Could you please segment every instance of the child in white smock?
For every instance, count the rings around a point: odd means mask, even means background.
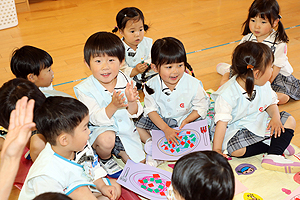
[[[152,78],[156,73],[152,70],[150,66],[151,60],[151,49],[153,41],[152,38],[144,37],[145,31],[147,31],[149,27],[144,21],[144,16],[141,10],[135,7],[127,7],[118,12],[116,17],[117,27],[112,31],[113,33],[119,31],[119,32],[123,38],[122,39],[125,49],[125,64],[121,70],[128,76],[132,78],[136,81],[138,89],[141,89],[141,83],[142,75],[148,79]]]
[[[300,163],[286,159],[282,154],[291,155],[295,152],[290,142],[294,134],[294,130],[296,125],[295,119],[289,114],[283,111],[279,113],[277,102],[278,102],[276,93],[272,89],[269,80],[272,75],[272,65],[274,57],[270,48],[266,44],[247,41],[239,45],[234,51],[232,58],[232,63],[233,77],[219,88],[211,97],[215,102],[215,120],[216,126],[213,141],[213,149],[227,158],[227,152],[230,156],[239,157],[248,157],[263,153],[267,153],[262,160],[262,168],[289,173],[294,173],[300,171]]]
[[[244,29],[242,35],[244,35],[240,43],[247,41],[260,42],[268,45],[271,49],[274,55],[273,71],[270,81],[272,89],[276,92],[279,100],[278,104],[284,104],[288,102],[290,98],[296,100],[300,100],[300,81],[292,75],[293,69],[288,60],[287,53],[287,44],[289,40],[282,23],[280,14],[280,8],[276,0],[255,0],[250,7],[247,19],[243,24]],[[221,73],[228,71],[230,65],[221,63],[217,67],[217,71]],[[228,72],[222,77],[222,82],[228,81],[229,72]]]
[[[181,140],[176,133],[181,132],[172,128],[179,126],[179,130],[185,125],[198,119],[205,119],[206,117],[210,101],[200,81],[185,72],[186,68],[192,71],[191,67],[187,62],[186,52],[182,43],[178,39],[170,37],[159,39],[153,44],[151,52],[152,62],[151,66],[154,71],[158,72],[158,75],[147,81],[145,85],[144,92],[145,96],[144,100],[145,104],[144,111],[144,115],[136,124],[142,140],[145,144],[145,150],[148,155],[146,163],[156,166],[158,163],[152,163],[151,154],[152,156],[151,147],[152,142],[149,130],[154,129],[163,131],[167,140],[178,144],[178,140]]]
[[[100,157],[100,161],[110,176],[114,175],[119,176],[121,169],[112,157],[112,153],[121,158],[126,162],[129,158],[136,162],[140,162],[144,160],[145,156],[139,134],[134,126],[133,119],[138,117],[142,114],[143,109],[139,101],[138,92],[131,79],[119,70],[124,61],[124,47],[120,38],[112,33],[104,32],[99,32],[90,36],[86,42],[84,49],[84,56],[86,64],[92,72],[92,75],[74,87],[75,94],[79,100],[83,102],[89,109],[90,113],[90,128],[92,132],[89,140],[95,150]]]

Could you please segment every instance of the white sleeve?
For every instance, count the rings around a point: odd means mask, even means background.
[[[271,93],[272,93],[272,101],[271,105],[276,104],[279,102],[279,101],[276,93],[273,89]]]
[[[107,115],[104,107],[101,108],[98,103],[95,99],[86,95],[79,90],[77,90],[77,98],[87,106],[89,110],[90,122],[94,125],[99,125],[97,126],[105,125],[107,126],[114,125],[114,121],[112,117],[110,120]]]
[[[145,95],[144,100],[145,107],[144,108],[144,116],[147,117],[150,112],[156,111],[156,112],[158,111],[158,107],[155,100],[154,99],[151,95],[149,95],[145,88],[143,90]]]
[[[29,183],[32,187],[36,196],[46,192],[53,192],[64,193],[64,189],[62,185],[54,179],[48,176],[38,176],[28,181],[28,185]]]
[[[277,45],[276,48],[274,55],[274,62],[273,64],[278,67],[280,68],[284,67],[287,60],[288,60],[287,53],[287,44],[285,43],[281,43]]]
[[[194,98],[191,103],[192,103],[193,107],[192,109],[197,111],[197,112],[202,118],[202,119],[206,118],[206,117],[210,102],[210,100],[207,94],[201,85],[200,84],[197,90],[196,96]]]
[[[230,122],[232,119],[232,114],[231,116],[232,108],[221,96],[218,96],[215,102],[215,123],[219,122],[217,121]]]
[[[130,77],[131,71],[132,73],[133,68],[129,66],[128,65],[125,61],[123,67],[122,65],[120,69],[126,76]]]

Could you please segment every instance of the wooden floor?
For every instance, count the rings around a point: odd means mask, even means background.
[[[233,41],[241,40],[241,25],[246,18],[248,9],[252,1],[248,0],[166,0],[162,1],[158,0],[94,0],[90,1],[82,0],[29,0],[30,11],[18,13],[19,25],[11,29],[0,30],[0,85],[13,77],[9,65],[10,56],[14,48],[26,45],[32,45],[43,49],[50,53],[54,59],[53,70],[55,74],[54,84],[56,89],[74,96],[73,86],[77,84],[79,79],[85,78],[91,74],[84,64],[83,60],[83,47],[86,40],[93,33],[99,31],[111,31],[116,24],[115,17],[118,11],[124,7],[133,6],[140,8],[143,12],[150,27],[145,36],[155,39],[167,36],[172,36],[178,38],[184,43],[188,56],[188,60],[194,69],[197,78],[203,82],[205,89],[217,89],[221,78],[216,72],[215,67],[219,62],[230,62],[232,50],[238,43]],[[300,78],[300,1],[296,0],[278,0],[281,7],[282,22],[287,30],[290,41],[288,47],[289,60],[294,69],[294,76]],[[294,116],[300,125],[300,102],[291,101],[286,105],[280,106],[280,110],[286,110]],[[297,126],[293,143],[300,147],[300,126]],[[14,189],[10,199],[17,199],[18,190]]]

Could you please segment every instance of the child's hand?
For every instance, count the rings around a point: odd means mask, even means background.
[[[184,119],[181,124],[179,128],[180,129],[182,129],[185,125],[189,123],[186,119]]]
[[[134,102],[139,99],[139,94],[135,85],[133,88],[133,82],[132,79],[130,83],[127,83],[125,91],[125,94],[127,98],[128,102]]]
[[[139,73],[143,73],[148,67],[147,63],[140,63],[138,64],[137,64],[135,68],[136,68],[136,69]]]
[[[284,132],[284,128],[280,120],[280,119],[275,118],[273,117],[270,121],[267,128],[268,130],[271,129],[270,132],[270,134],[271,138],[272,137],[273,133],[275,138],[280,137],[282,131],[283,132]]]
[[[124,96],[125,95],[121,93],[121,91],[116,92],[115,90],[113,93],[111,104],[112,103],[115,107],[119,108],[126,107],[129,105],[127,104],[124,103],[126,99]]]
[[[176,143],[178,146],[179,144],[178,140],[181,141],[180,137],[176,134],[180,132],[180,130],[176,130],[169,127],[170,128],[168,128],[165,130],[164,131],[165,136],[168,142],[171,141],[172,143]]]
[[[105,196],[109,198],[111,200],[116,200],[117,198],[117,189],[113,186],[105,185],[100,188],[100,192]]]
[[[218,153],[227,159],[230,157],[228,155],[223,153],[222,150],[218,149],[214,149],[212,150]]]

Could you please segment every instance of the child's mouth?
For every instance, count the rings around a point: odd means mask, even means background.
[[[107,77],[111,74],[109,73],[104,73],[106,74],[100,74],[104,77]]]
[[[179,77],[177,76],[173,77],[175,76],[173,76],[169,78],[172,80],[175,80]]]

